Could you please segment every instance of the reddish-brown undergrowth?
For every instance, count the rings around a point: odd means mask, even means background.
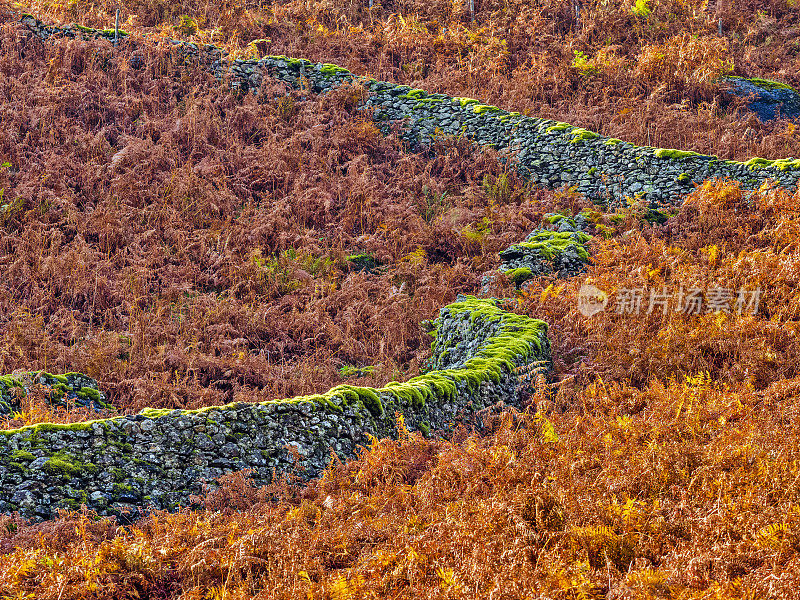
[[[782,380],[800,377],[800,346],[796,337],[800,307],[796,293],[800,257],[798,196],[781,190],[743,191],[737,183],[707,182],[691,195],[666,226],[652,226],[640,218],[642,209],[635,207],[598,219],[595,253],[587,275],[560,285],[545,280],[523,291],[518,303],[527,313],[550,322],[556,368],[563,381],[562,397],[568,389],[580,389],[597,378],[642,387],[652,380],[709,373],[711,379],[738,389],[762,390]],[[591,284],[610,295],[610,303],[603,313],[587,318],[580,314],[577,296],[581,285]],[[728,312],[708,309],[715,289],[729,291]],[[641,290],[641,307],[636,310],[619,302],[626,290]],[[698,314],[687,314],[687,299],[693,289],[703,295]],[[756,316],[748,306],[760,290]],[[739,291],[744,291],[741,315],[736,314]]]
[[[507,419],[487,438],[462,434],[451,442],[426,440],[401,430],[401,440],[374,442],[358,460],[330,468],[321,480],[303,488],[283,482],[258,490],[249,486],[245,472],[225,477],[221,488],[207,497],[205,510],[155,514],[125,528],[78,513],[66,513],[52,523],[30,526],[2,516],[0,574],[10,598],[33,592],[37,598],[500,598],[710,598],[797,598],[800,513],[795,465],[798,459],[797,435],[797,399],[790,390],[765,395],[735,393],[702,377],[635,388],[617,384],[592,384],[581,393],[581,412]]]
[[[778,189],[747,194],[734,184],[717,182],[701,185],[666,226],[649,226],[636,205],[612,215],[594,215],[593,262],[586,275],[565,283],[542,278],[516,294],[511,285],[496,291],[516,299],[518,309],[548,320],[554,348],[554,382],[534,397],[535,414],[503,416],[486,437],[460,430],[449,440],[425,439],[399,425],[400,441],[373,441],[357,460],[342,464],[334,460],[320,480],[302,485],[293,473],[260,490],[249,486],[246,472],[225,476],[219,489],[200,499],[202,510],[152,514],[127,527],[79,513],[65,513],[53,523],[32,525],[4,516],[0,577],[13,597],[33,592],[42,598],[286,598],[399,597],[404,598],[545,597],[560,598],[797,598],[800,552],[800,490],[797,485],[798,411],[796,262],[800,256],[798,198]],[[577,313],[579,285],[590,282],[614,296],[624,288],[738,286],[764,291],[756,314],[653,312],[604,311],[588,318]],[[580,200],[565,195],[560,201],[581,206]]]

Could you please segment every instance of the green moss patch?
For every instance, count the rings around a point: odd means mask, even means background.
[[[101,402],[101,395],[99,391],[95,389],[88,387],[82,387],[78,392],[78,396],[86,398],[97,402]]]
[[[0,430],[0,435],[7,437],[20,433],[35,437],[40,433],[56,431],[72,430],[73,431],[89,429],[93,423],[100,423],[107,422],[107,419],[97,419],[99,420],[81,422],[68,424],[63,424],[43,423],[25,426],[17,429]]]
[[[424,98],[428,95],[424,90],[420,89],[411,89],[406,93],[400,96],[400,98],[409,99],[420,100]]]
[[[788,90],[795,91],[793,87],[785,83],[767,79],[757,78],[731,77],[727,79],[735,79],[747,82],[760,88],[767,90],[785,89]]]
[[[588,251],[583,245],[591,239],[590,235],[580,232],[542,232],[535,235],[530,241],[521,242],[515,246],[525,249],[532,250],[537,250],[546,258],[551,260],[558,254],[562,253],[568,248],[573,246],[577,249],[579,256],[583,259],[588,261]]]
[[[754,157],[743,163],[748,169],[753,170],[772,167],[774,163],[774,161],[757,157]]]
[[[304,59],[293,58],[283,55],[271,55],[263,57],[264,59],[273,62],[284,61],[287,66],[293,70],[299,70],[302,68],[311,68],[314,64],[309,61]]]
[[[534,277],[532,271],[528,268],[521,267],[521,268],[510,269],[503,272],[509,280],[516,285],[519,286],[526,282]]]
[[[545,133],[556,133],[565,131],[569,129],[574,129],[572,125],[563,122],[559,122],[545,129]]]
[[[139,414],[151,419],[157,419],[165,416],[171,413],[175,409],[162,409],[146,408],[141,410]]]
[[[497,112],[501,110],[498,107],[490,105],[475,104],[472,105],[472,109],[475,114],[483,114],[489,112]]]
[[[373,374],[375,368],[372,366],[359,367],[351,365],[345,365],[338,370],[340,376],[344,378],[355,377],[363,377],[368,376]]]
[[[452,314],[469,313],[472,324],[484,320],[496,323],[499,331],[484,342],[474,357],[466,361],[462,369],[454,369],[453,372],[464,372],[462,376],[466,377],[466,372],[471,371],[479,376],[482,381],[490,380],[497,381],[504,371],[510,371],[533,355],[542,352],[544,343],[549,343],[546,338],[547,324],[540,320],[502,310],[490,299],[479,299],[468,295],[464,300],[444,308]]]
[[[741,163],[750,170],[770,169],[774,169],[782,171],[796,170],[800,169],[800,159],[789,158],[773,160],[755,157]]]
[[[458,102],[462,108],[464,108],[472,104],[481,104],[478,100],[470,98],[462,97],[454,97],[453,100],[454,102]]]
[[[439,98],[422,98],[417,101],[413,107],[416,110],[429,108],[438,104],[439,104],[445,101]]]
[[[695,157],[700,157],[705,156],[695,152],[672,149],[666,149],[660,148],[654,150],[653,154],[658,158],[677,160],[682,160]]]
[[[320,69],[320,73],[326,76],[330,76],[339,74],[344,75],[350,75],[349,70],[338,66],[334,64],[324,63]]]
[[[355,253],[345,257],[345,261],[351,264],[355,271],[373,271],[382,265],[372,254],[366,253]]]
[[[797,170],[800,169],[800,159],[787,158],[785,159],[779,159],[774,161],[773,167],[781,171]]]
[[[655,224],[662,224],[666,222],[672,215],[673,217],[676,212],[667,212],[655,209],[650,209],[645,214],[643,218],[647,222]]]
[[[48,474],[65,478],[69,478],[84,475],[90,475],[97,472],[97,467],[90,463],[85,463],[79,460],[67,453],[62,451],[54,454],[45,462],[42,468]]]
[[[600,135],[594,132],[581,128],[574,128],[571,132],[572,139],[570,143],[575,144],[585,141],[595,139],[600,137]]]

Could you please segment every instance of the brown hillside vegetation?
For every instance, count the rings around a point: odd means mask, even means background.
[[[473,97],[507,109],[566,122],[641,145],[685,149],[741,161],[759,155],[773,159],[800,154],[800,134],[784,122],[765,126],[749,113],[726,103],[714,81],[723,73],[772,78],[800,87],[800,12],[795,0],[581,0],[475,0],[475,22],[471,20],[469,0],[398,0],[350,2],[303,0],[260,2],[245,0],[164,2],[160,0],[74,0],[66,3],[46,0],[30,4],[35,13],[62,22],[76,21],[94,27],[111,27],[117,7],[121,7],[125,30],[160,32],[170,36],[225,45],[238,57],[255,56],[250,41],[262,38],[266,52],[340,64],[355,73],[455,96]],[[718,36],[719,18],[723,24],[723,37]],[[575,15],[576,3],[581,5],[578,19]]]
[[[798,447],[796,383],[778,386],[767,394],[738,393],[700,377],[663,383],[654,381],[642,390],[614,383],[589,385],[581,395],[581,408],[551,418],[526,418],[524,429],[505,422],[489,439],[469,436],[450,442],[425,441],[416,434],[396,442],[376,442],[358,460],[328,471],[320,482],[301,489],[284,484],[255,490],[239,475],[229,477],[221,489],[206,498],[206,510],[152,515],[125,529],[75,512],[43,525],[25,526],[6,516],[0,574],[10,597],[63,598],[595,598],[797,598],[798,585]]]
[[[446,138],[420,154],[407,154],[398,138],[381,136],[356,105],[365,91],[352,86],[318,98],[268,86],[257,95],[240,96],[201,72],[178,68],[167,44],[140,44],[141,69],[131,68],[129,48],[112,53],[107,43],[61,40],[43,45],[24,36],[12,6],[0,7],[0,369],[82,370],[97,379],[121,411],[261,400],[327,389],[367,365],[358,383],[376,384],[418,373],[430,340],[418,325],[461,292],[474,292],[502,249],[524,237],[548,211],[589,209],[592,220],[592,262],[586,274],[568,281],[540,278],[520,290],[501,279],[492,291],[513,310],[548,321],[555,365],[527,414],[504,413],[484,435],[461,429],[450,439],[426,439],[398,424],[399,441],[373,441],[354,461],[333,463],[319,480],[305,484],[293,473],[260,490],[249,486],[246,473],[228,475],[197,511],[156,512],[126,525],[88,513],[63,512],[55,521],[32,525],[14,516],[0,516],[0,598],[73,599],[427,598],[678,599],[800,598],[800,208],[800,195],[767,188],[751,193],[728,181],[701,185],[664,226],[652,226],[636,203],[605,215],[571,193],[537,191],[505,171],[495,155]],[[175,34],[181,15],[193,16],[197,37],[220,35],[241,53],[253,37],[271,37],[275,52],[308,56],[384,77],[553,115],[634,141],[690,148],[733,156],[797,154],[797,135],[789,122],[761,126],[743,112],[722,110],[707,79],[724,59],[750,75],[773,75],[795,84],[794,4],[729,2],[721,8],[728,48],[714,41],[716,22],[697,2],[653,1],[642,4],[584,2],[583,25],[571,21],[570,3],[477,4],[476,26],[460,4],[331,5],[312,2],[252,5],[143,2],[124,6],[136,38],[147,29]],[[618,312],[614,305],[588,319],[577,311],[579,288],[588,282],[616,297],[625,289],[760,289],[757,313],[667,311]],[[60,19],[107,25],[113,5],[75,3],[34,6]],[[35,395],[12,425],[85,418],[86,412],[53,413]],[[697,55],[667,78],[659,46]],[[377,266],[363,271],[348,256],[371,255]],[[644,5],[651,13],[637,17],[630,8]]]

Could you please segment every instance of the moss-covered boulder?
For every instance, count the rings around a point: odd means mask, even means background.
[[[503,262],[498,270],[519,286],[529,279],[538,276],[554,274],[560,277],[570,277],[584,271],[589,259],[588,249],[585,244],[592,238],[582,231],[552,231],[545,229],[536,229],[524,241],[513,245],[499,254]]]
[[[55,406],[91,407],[96,410],[112,408],[106,401],[106,395],[100,391],[97,381],[81,373],[71,372],[60,374],[53,374],[43,371],[8,374],[0,376],[0,414],[13,414],[21,409],[21,401],[31,390],[37,384],[49,390],[48,395],[49,402]]]

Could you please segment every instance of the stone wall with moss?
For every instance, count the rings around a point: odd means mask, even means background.
[[[58,507],[77,508],[83,503],[100,514],[135,512],[146,506],[169,509],[188,504],[190,495],[202,492],[202,481],[212,482],[222,474],[250,468],[256,485],[270,482],[274,474],[294,468],[294,460],[307,477],[315,476],[330,462],[333,453],[343,459],[353,455],[358,445],[367,443],[366,433],[382,438],[396,436],[396,412],[402,414],[410,430],[446,430],[457,422],[471,422],[476,412],[500,401],[521,407],[526,394],[514,370],[517,366],[534,363],[549,364],[550,349],[545,322],[503,311],[494,300],[460,297],[458,302],[442,308],[437,319],[429,325],[433,334],[432,358],[427,372],[406,382],[392,382],[379,389],[341,385],[324,394],[253,404],[240,403],[197,410],[145,410],[137,414],[68,425],[42,424],[0,432],[0,513],[18,511],[27,518],[49,519]]]
[[[44,371],[0,375],[0,415],[10,415],[21,410],[21,400],[37,385],[46,390],[49,402],[54,406],[71,407],[90,407],[96,410],[114,408],[106,400],[105,394],[99,390],[97,381],[81,373],[70,372],[62,374],[51,374]]]
[[[363,102],[365,107],[373,110],[374,119],[384,131],[399,127],[405,140],[412,146],[423,144],[439,133],[470,138],[476,143],[498,149],[506,156],[513,156],[521,175],[544,187],[553,189],[568,186],[598,202],[620,203],[629,197],[643,197],[653,206],[677,202],[698,183],[716,177],[741,181],[746,188],[755,189],[770,180],[793,190],[800,175],[800,160],[789,159],[772,161],[757,158],[741,163],[679,150],[637,146],[565,123],[525,116],[466,98],[457,98],[355,75],[338,66],[282,56],[267,56],[259,60],[227,60],[225,53],[214,46],[172,41],[185,58],[205,63],[221,79],[226,73],[230,75],[231,85],[243,91],[258,90],[265,77],[275,78],[295,88],[324,93],[346,82],[359,81],[369,93]],[[73,25],[61,28],[45,25],[29,14],[21,18],[33,34],[45,39],[58,35],[109,38],[108,30],[90,30]],[[123,44],[139,42],[124,38]]]
[[[467,98],[455,98],[367,78],[359,78],[338,67],[296,59],[269,56],[257,61],[247,61],[239,68],[250,78],[245,86],[257,84],[266,73],[295,87],[310,86],[315,92],[324,92],[346,81],[359,81],[370,93],[364,104],[374,110],[374,118],[386,132],[398,124],[407,142],[412,146],[429,140],[437,134],[466,136],[479,144],[496,148],[507,156],[514,156],[517,167],[525,177],[547,188],[569,187],[599,202],[617,203],[628,197],[643,197],[654,206],[678,201],[698,183],[716,176],[740,181],[748,188],[758,188],[769,179],[793,190],[800,175],[800,160],[793,159],[772,161],[757,158],[741,163],[685,151],[637,146],[564,123],[531,117],[507,111]]]

